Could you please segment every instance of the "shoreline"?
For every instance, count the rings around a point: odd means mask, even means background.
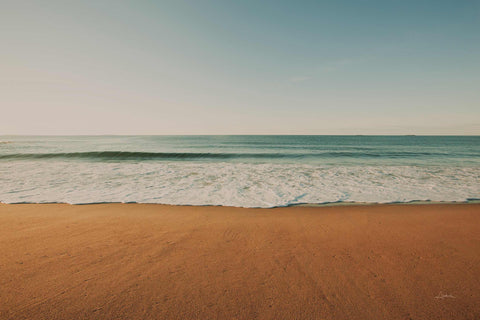
[[[51,204],[79,206],[84,206],[106,204],[143,205],[154,205],[180,207],[216,207],[225,208],[248,209],[272,209],[283,208],[304,207],[311,208],[334,207],[340,206],[345,207],[368,206],[408,205],[452,205],[475,204],[480,204],[480,199],[472,199],[474,200],[456,201],[441,201],[419,200],[415,200],[404,202],[360,202],[346,201],[344,202],[340,201],[320,203],[306,203],[290,204],[282,206],[260,207],[244,207],[238,206],[216,205],[212,204],[208,205],[172,204],[166,203],[133,202],[97,202],[79,203],[57,202],[23,202],[5,203],[0,201],[0,205],[24,205],[28,204],[33,205],[46,205]]]
[[[298,206],[263,209],[208,206],[183,206],[148,204],[117,204],[82,205],[54,204],[0,204],[0,270],[0,318],[8,319],[251,319],[475,319],[480,317],[480,221],[480,204],[391,204],[308,207]]]

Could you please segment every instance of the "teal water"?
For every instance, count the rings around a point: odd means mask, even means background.
[[[268,207],[304,203],[317,203],[350,201],[373,202],[406,202],[414,200],[461,201],[480,198],[480,136],[213,136],[0,136],[0,202],[57,202],[80,203],[103,202],[137,202],[209,205],[230,205],[248,207]]]

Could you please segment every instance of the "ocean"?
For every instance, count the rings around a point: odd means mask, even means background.
[[[480,199],[480,136],[245,136],[0,136],[0,203],[47,203],[54,202],[78,204],[113,202],[129,202],[186,205],[213,205],[247,207],[271,207],[306,204],[349,202],[386,203],[420,201],[470,201]]]

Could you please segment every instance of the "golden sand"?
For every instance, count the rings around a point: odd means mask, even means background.
[[[73,205],[59,204],[34,204],[10,205],[0,204],[0,319],[457,319],[480,319],[480,204],[430,205],[388,205],[259,209],[128,204]]]

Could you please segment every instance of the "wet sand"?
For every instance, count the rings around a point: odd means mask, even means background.
[[[0,204],[0,319],[457,319],[480,319],[480,204],[384,205],[258,209],[127,204],[72,205],[60,204],[28,204],[10,205]]]

